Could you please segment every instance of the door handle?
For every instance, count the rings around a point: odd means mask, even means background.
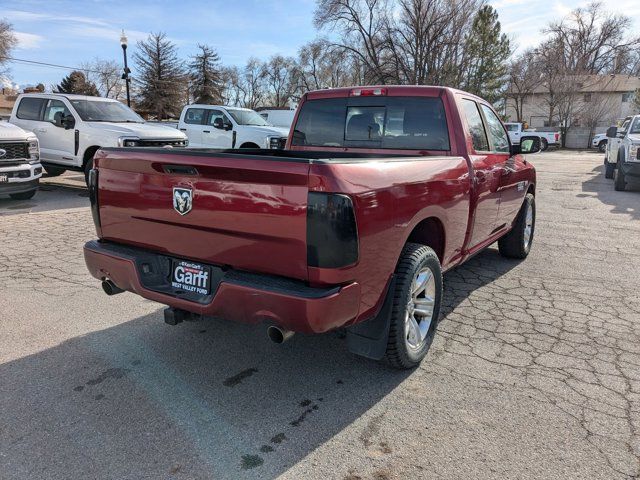
[[[203,130],[203,133],[210,133],[210,130]]]
[[[187,129],[185,128],[181,128],[178,130],[183,131],[187,131]]]

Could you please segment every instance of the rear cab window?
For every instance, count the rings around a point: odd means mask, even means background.
[[[471,134],[472,142],[475,151],[480,152],[487,152],[490,150],[487,135],[484,126],[481,114],[475,101],[468,99],[462,99],[462,105],[469,132]]]
[[[200,125],[204,123],[205,109],[201,108],[188,108],[185,113],[184,122],[187,124],[193,124]]]
[[[31,120],[40,121],[43,106],[47,99],[41,98],[32,98],[26,97],[21,99],[16,114],[17,118],[24,120]]]
[[[303,103],[294,130],[292,146],[369,148],[376,149],[450,151],[450,145],[445,110],[440,97],[414,97],[370,96],[362,97],[336,98],[309,100]]]

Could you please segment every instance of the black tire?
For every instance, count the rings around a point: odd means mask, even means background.
[[[48,177],[56,177],[62,175],[66,170],[65,168],[59,167],[47,166],[43,167]]]
[[[439,317],[443,287],[441,267],[437,255],[430,247],[413,243],[407,243],[403,249],[395,271],[396,278],[390,327],[385,358],[388,363],[397,369],[409,369],[418,365],[426,355],[432,343]],[[434,285],[433,310],[430,323],[426,325],[426,334],[417,347],[412,347],[409,343],[406,319],[412,294],[411,290],[414,280],[420,271],[427,268],[431,270]]]
[[[600,141],[597,148],[600,153],[604,153],[606,151],[607,141],[605,140],[601,140],[603,141]]]
[[[605,178],[610,179],[614,178],[614,174],[616,166],[614,164],[607,162],[605,162]]]
[[[256,149],[260,148],[259,146],[253,143],[245,143],[240,146],[241,149],[248,148],[252,149]]]
[[[542,137],[540,138],[541,142],[541,151],[546,151],[548,148],[548,140]]]
[[[535,206],[535,198],[532,194],[528,193],[525,197],[524,201],[514,225],[510,232],[498,240],[499,250],[501,255],[508,258],[523,259],[527,257],[530,251],[534,238],[536,213]],[[525,235],[527,224],[527,217],[530,210],[532,217],[531,227],[528,242]]]
[[[37,188],[29,191],[25,192],[9,194],[10,198],[16,200],[28,200],[34,197],[37,192]]]
[[[625,175],[621,167],[623,162],[622,158],[619,158],[617,167],[614,174],[614,189],[617,191],[625,191],[626,187],[626,182]]]
[[[84,168],[85,183],[86,183],[88,187],[89,180],[89,173],[92,168],[93,170],[93,158],[92,158],[88,160]]]

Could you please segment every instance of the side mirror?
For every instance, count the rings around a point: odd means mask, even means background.
[[[536,136],[522,136],[521,139],[520,144],[517,148],[518,152],[515,153],[527,154],[531,154],[541,152],[541,144],[540,137]]]
[[[218,117],[217,119],[216,117],[213,123],[213,127],[217,129],[224,129],[224,123],[222,118]]]
[[[66,130],[74,128],[75,124],[75,119],[72,115],[68,115],[62,118],[62,125],[65,129]]]
[[[616,138],[617,134],[617,128],[616,126],[612,126],[607,129],[606,134],[607,138]]]
[[[229,131],[233,129],[233,125],[230,123],[224,123],[224,130]]]

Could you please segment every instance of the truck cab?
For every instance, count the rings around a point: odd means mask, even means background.
[[[35,135],[5,121],[0,121],[0,196],[7,195],[16,200],[25,200],[33,197],[38,189],[39,179],[43,173],[39,158],[39,147],[38,140]]]
[[[640,115],[636,115],[625,118],[620,127],[612,126],[607,131],[608,142],[605,154],[605,178],[614,178],[614,189],[620,191],[624,191],[630,177],[640,178]]]
[[[178,126],[179,130],[187,135],[189,139],[189,146],[199,148],[256,148],[279,149],[284,147],[289,132],[289,128],[276,127],[271,124],[255,111],[250,109],[215,105],[194,104],[185,106],[181,114]]]
[[[93,157],[99,148],[126,146],[132,147],[143,146],[187,146],[187,135],[168,127],[148,124],[130,108],[118,101],[106,98],[54,93],[24,94],[18,97],[12,111],[10,122],[24,129],[33,131],[39,140],[42,164],[50,176],[60,175],[66,170],[77,170],[84,171],[86,177],[93,164]]]

